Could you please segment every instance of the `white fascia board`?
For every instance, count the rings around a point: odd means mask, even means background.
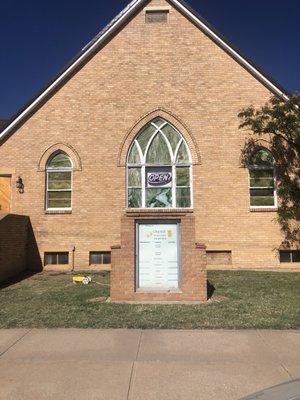
[[[177,0],[171,0],[171,2],[177,6],[185,14],[199,26],[201,30],[205,32],[219,44],[223,48],[231,54],[233,58],[239,61],[243,66],[254,74],[259,80],[264,82],[266,86],[270,88],[274,92],[288,101],[289,97],[284,93],[275,85],[271,82],[261,73],[252,65],[239,54],[230,46],[224,41],[203,22],[200,20],[179,1]]]
[[[114,24],[106,31],[70,66],[36,99],[19,115],[8,125],[0,135],[0,140],[2,139],[28,114],[54,89],[77,67],[106,39],[146,0],[137,0],[132,6],[128,8]],[[234,58],[262,82],[272,91],[281,97],[287,100],[290,98],[270,81],[252,65],[240,55],[230,46],[224,41],[203,22],[190,11],[178,0],[169,0],[202,30],[230,54]]]
[[[94,50],[98,46],[118,28],[127,18],[132,13],[133,13],[144,0],[137,0],[137,2],[130,8],[105,32],[71,65],[34,101],[18,116],[0,133],[0,140],[4,138],[25,116],[29,113],[54,89],[78,66],[90,55]]]

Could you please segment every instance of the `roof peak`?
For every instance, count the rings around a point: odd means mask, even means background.
[[[0,141],[10,134],[13,129],[17,128],[20,123],[29,115],[34,112],[38,105],[42,102],[84,62],[92,52],[96,50],[104,41],[109,39],[130,17],[147,3],[150,3],[151,0],[132,0],[114,19],[91,40],[64,69],[53,81],[28,104],[21,109],[10,121],[4,129],[0,130]],[[234,59],[273,93],[287,100],[290,96],[288,92],[275,82],[244,56],[233,46],[193,9],[183,0],[167,0],[171,4],[191,21]]]

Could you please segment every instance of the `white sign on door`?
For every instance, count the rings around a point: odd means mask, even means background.
[[[178,289],[179,285],[179,235],[178,230],[179,224],[170,224],[166,223],[156,224],[148,224],[138,223],[138,266],[138,288],[143,289],[154,289],[161,290]]]

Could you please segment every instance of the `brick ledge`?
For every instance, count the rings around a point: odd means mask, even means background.
[[[55,215],[68,214],[72,214],[72,210],[45,210],[45,215]]]
[[[260,207],[257,208],[253,207],[255,208],[250,208],[250,212],[277,212],[278,210],[278,208],[274,208],[270,207],[269,209],[269,207],[263,208],[258,208]]]
[[[182,214],[190,214],[194,213],[194,209],[183,209],[185,208],[177,209],[166,209],[162,208],[148,209],[128,209],[128,208],[124,210],[126,214]]]

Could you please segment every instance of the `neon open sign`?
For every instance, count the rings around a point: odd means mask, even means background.
[[[172,173],[170,172],[149,172],[147,175],[147,186],[150,187],[167,187],[171,186],[172,178]]]

